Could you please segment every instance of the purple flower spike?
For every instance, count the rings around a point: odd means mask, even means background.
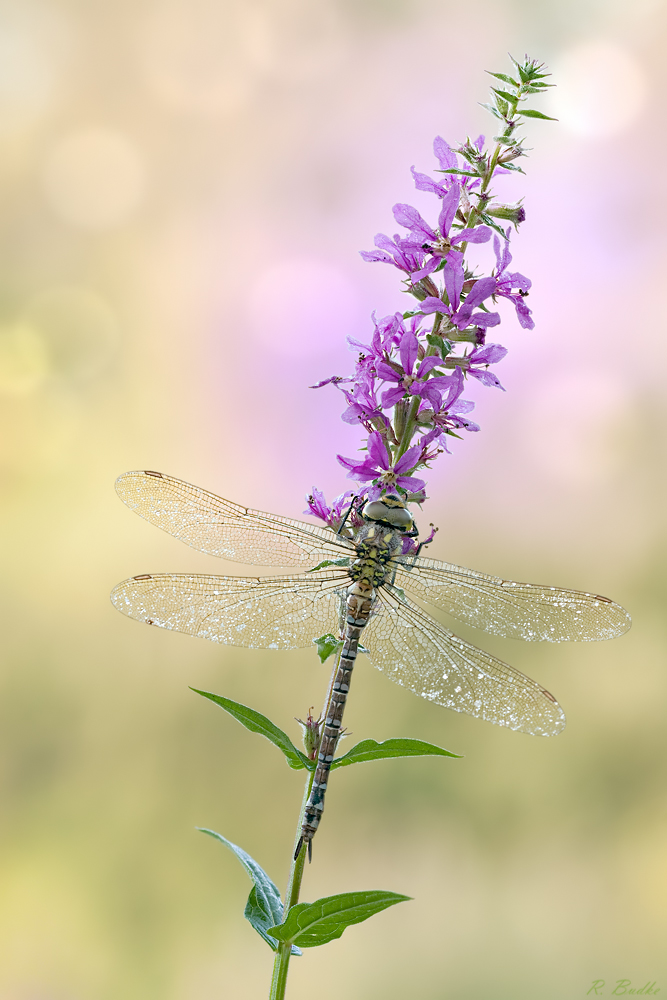
[[[326,379],[318,385],[333,384],[345,395],[347,406],[341,418],[349,424],[360,424],[368,431],[367,456],[355,460],[338,455],[350,478],[364,484],[363,496],[375,498],[394,488],[425,499],[424,482],[413,475],[445,450],[458,431],[479,432],[479,426],[469,418],[475,402],[461,398],[465,386],[485,385],[505,390],[491,368],[508,353],[501,344],[486,344],[487,333],[501,323],[501,314],[490,307],[499,297],[511,300],[522,328],[535,327],[526,300],[532,284],[524,274],[510,271],[509,227],[500,240],[494,235],[495,267],[468,260],[468,246],[491,243],[493,218],[515,226],[526,218],[522,199],[511,205],[499,203],[491,194],[493,179],[509,170],[511,162],[525,155],[521,140],[509,139],[521,122],[507,118],[511,104],[496,90],[495,118],[506,119],[506,128],[487,150],[484,134],[453,148],[439,135],[432,144],[438,167],[430,174],[411,168],[416,189],[438,198],[437,211],[423,213],[405,202],[393,205],[394,219],[406,232],[391,237],[379,232],[375,238],[375,249],[360,252],[364,261],[389,263],[405,276],[404,291],[418,300],[404,312],[376,321],[370,342],[347,338],[352,349],[359,352],[353,376]],[[548,85],[541,83],[543,66],[527,59],[517,84],[501,74],[492,74],[517,90],[517,100]],[[310,506],[319,517],[329,518],[323,499],[314,492]]]

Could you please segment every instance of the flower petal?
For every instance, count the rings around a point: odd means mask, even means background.
[[[442,359],[438,356],[428,356],[423,359],[419,366],[417,373],[417,377],[422,378],[434,368],[442,364]]]
[[[426,241],[437,240],[437,235],[428,225],[415,208],[406,204],[399,203],[393,206],[393,212],[396,222],[413,232],[418,232]]]
[[[421,446],[417,445],[407,450],[394,466],[393,471],[398,474],[415,466],[421,453]]]
[[[445,170],[457,168],[457,157],[447,142],[442,137],[438,136],[434,139],[433,146],[433,151],[440,164],[441,169]]]
[[[446,314],[449,314],[449,310],[445,304],[439,299],[430,295],[418,304],[421,312],[427,314],[438,312]]]
[[[444,278],[447,294],[453,309],[457,310],[460,303],[460,297],[465,278],[462,263],[462,255],[457,252],[455,257],[453,252],[447,258],[444,270]]]
[[[368,454],[378,467],[387,470],[390,466],[390,457],[383,439],[379,432],[374,431],[369,435],[368,442]]]
[[[463,241],[477,244],[486,242],[490,239],[492,232],[490,228],[486,226],[481,226],[477,227],[464,229],[457,233],[455,238],[451,239],[454,244]]]
[[[405,395],[405,389],[401,386],[397,386],[396,388],[390,389],[383,393],[380,399],[382,409],[388,409],[396,405]]]
[[[418,341],[416,336],[412,331],[408,331],[402,336],[399,347],[399,353],[403,369],[406,374],[411,375],[413,370],[414,364],[417,358],[418,348]]]
[[[417,478],[405,476],[400,476],[397,480],[397,484],[407,490],[415,492],[425,489],[426,483],[424,480]]]
[[[416,171],[412,165],[411,170],[415,183],[415,187],[419,190],[431,193],[441,197],[446,193],[447,188],[446,184],[439,183],[427,175]]]
[[[453,181],[449,190],[443,199],[438,221],[440,233],[444,237],[448,235],[455,215],[458,207],[460,196],[460,188],[458,182]]]
[[[487,386],[497,387],[504,391],[504,388],[494,374],[486,369],[471,369],[468,372],[469,375],[475,378]]]
[[[493,364],[499,362],[506,356],[508,352],[506,348],[499,344],[488,344],[483,347],[476,347],[467,358],[471,364]]]

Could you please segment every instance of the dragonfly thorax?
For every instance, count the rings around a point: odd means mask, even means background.
[[[402,550],[402,532],[398,529],[371,522],[363,526],[359,531],[355,540],[357,557],[350,566],[349,574],[356,586],[347,591],[370,596],[384,582],[389,571],[389,562]]]

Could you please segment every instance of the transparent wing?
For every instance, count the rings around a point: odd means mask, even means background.
[[[631,618],[623,608],[605,597],[578,591],[511,581],[477,572],[467,568],[428,559],[418,559],[413,563],[403,557],[395,579],[396,585],[466,623],[496,635],[533,641],[600,640],[619,636],[630,628]]]
[[[251,564],[283,566],[310,566],[325,559],[338,559],[354,551],[351,541],[329,529],[307,524],[300,521],[246,508],[182,481],[156,472],[136,471],[123,474],[116,480],[116,491],[125,504],[144,518],[198,550],[228,559]]]
[[[328,570],[312,574],[259,578],[228,577],[190,574],[146,574],[128,579],[116,586],[111,594],[112,603],[119,611],[139,621],[218,642],[242,647],[287,649],[309,647],[316,636],[340,630],[341,596],[349,580],[346,575]]]
[[[372,615],[361,640],[369,651],[371,662],[391,679],[422,697],[443,706],[490,722],[534,735],[557,735],[566,726],[564,713],[552,695],[537,683],[491,655],[469,644],[441,626],[409,601],[399,600],[381,587],[376,614]]]

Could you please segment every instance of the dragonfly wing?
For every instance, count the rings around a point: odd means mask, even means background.
[[[411,602],[399,600],[381,588],[377,608],[364,631],[362,641],[369,651],[371,662],[391,679],[422,697],[445,707],[506,727],[535,735],[547,736],[559,734],[565,726],[564,713],[552,695],[540,685],[505,663],[466,642],[438,624]]]
[[[116,490],[124,503],[144,518],[198,550],[235,561],[268,566],[310,566],[326,559],[335,560],[354,552],[352,542],[329,529],[244,507],[172,477],[155,472],[136,471],[122,474],[116,482]]]
[[[218,642],[243,647],[289,649],[311,646],[314,638],[327,632],[340,632],[341,597],[349,580],[345,574],[322,571],[314,574],[259,578],[226,577],[194,574],[146,574],[128,579],[117,585],[111,593],[111,601],[119,611],[139,621]]]
[[[605,597],[574,590],[511,581],[477,572],[467,568],[428,559],[418,559],[413,563],[404,557],[396,574],[396,585],[463,622],[496,635],[532,641],[601,640],[619,636],[630,628],[631,618],[623,608]]]

